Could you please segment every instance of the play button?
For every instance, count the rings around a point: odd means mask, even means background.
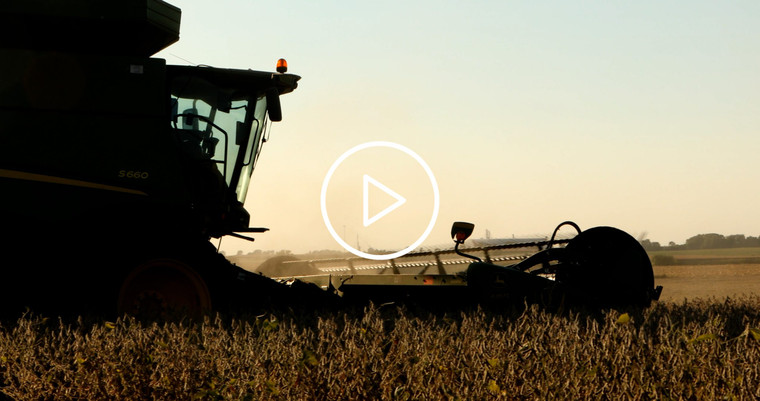
[[[364,173],[363,178],[363,223],[365,227],[370,225],[394,210],[402,205],[406,202],[406,199],[375,179]],[[369,218],[369,184],[371,184],[375,187],[381,189],[386,194],[396,199],[396,202],[387,207],[380,212]]]
[[[333,238],[346,250],[358,256],[369,259],[382,260],[397,258],[419,247],[433,229],[439,208],[439,194],[436,180],[430,168],[421,157],[407,147],[391,142],[377,141],[358,145],[345,152],[332,164],[323,181],[320,200],[321,211],[325,225]]]

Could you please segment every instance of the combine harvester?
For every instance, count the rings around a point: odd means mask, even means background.
[[[0,273],[0,303],[3,313],[12,314],[29,307],[42,310],[112,312],[161,315],[167,310],[182,310],[195,314],[254,302],[276,283],[236,267],[219,255],[208,239],[229,235],[241,237],[267,229],[249,227],[249,214],[243,206],[251,175],[271,122],[282,120],[279,97],[296,89],[300,76],[288,74],[284,60],[278,61],[277,72],[172,65],[151,56],[178,40],[181,10],[160,0],[69,0],[65,1],[19,0],[0,4],[0,195],[0,219],[3,236],[0,247],[4,256]]]
[[[392,295],[451,298],[450,290],[467,299],[519,294],[538,295],[558,289],[573,294],[597,294],[598,300],[642,304],[657,298],[647,254],[626,234],[611,228],[596,228],[581,233],[561,248],[561,240],[535,244],[544,249],[520,263],[505,267],[482,261],[471,263],[465,273],[448,274],[439,262],[436,273],[363,276],[341,274],[276,281],[237,267],[221,256],[208,240],[225,236],[245,237],[268,229],[250,227],[249,214],[243,207],[253,169],[271,122],[282,118],[279,96],[295,91],[300,77],[289,73],[283,59],[274,72],[172,65],[151,56],[178,40],[181,10],[160,0],[71,0],[67,1],[21,0],[0,4],[0,215],[3,261],[0,270],[0,313],[12,317],[28,308],[59,313],[124,313],[152,317],[203,313],[291,303],[295,299],[385,299]],[[472,229],[467,224],[455,224],[453,234],[459,244]]]

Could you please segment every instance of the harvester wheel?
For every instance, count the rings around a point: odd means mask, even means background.
[[[127,275],[120,289],[117,307],[119,314],[126,314],[145,319],[170,319],[187,317],[196,318],[211,310],[211,297],[208,287],[198,273],[185,263],[174,259],[154,259],[140,265]]]
[[[595,227],[581,233],[570,241],[566,247],[567,261],[557,275],[557,280],[565,284],[570,288],[605,305],[634,305],[649,306],[654,288],[654,277],[651,263],[646,252],[637,240],[623,231],[612,227]]]

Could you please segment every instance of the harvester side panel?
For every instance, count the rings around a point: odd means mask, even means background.
[[[165,64],[163,60],[128,57],[93,56],[13,50],[0,50],[0,56],[9,62],[0,65],[0,73],[5,79],[0,94],[0,176],[13,191],[13,198],[18,207],[3,207],[4,211],[17,214],[26,202],[47,202],[49,207],[30,210],[29,219],[55,223],[63,210],[67,215],[78,219],[85,218],[80,214],[70,212],[79,209],[98,209],[101,204],[107,216],[140,203],[157,202],[168,206],[188,203],[184,183],[176,178],[182,176],[176,141],[172,136],[168,114],[169,97],[165,82]]]

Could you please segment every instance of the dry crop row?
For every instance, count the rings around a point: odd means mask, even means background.
[[[367,399],[399,400],[540,399],[758,399],[760,388],[760,297],[722,300],[694,300],[681,303],[659,303],[645,310],[592,312],[550,313],[534,306],[505,313],[479,309],[452,313],[432,313],[389,305],[316,313],[277,311],[257,317],[218,317],[199,323],[144,324],[129,318],[106,322],[80,320],[72,322],[28,316],[0,326],[0,388],[6,397],[19,400],[116,399],[354,400]]]

